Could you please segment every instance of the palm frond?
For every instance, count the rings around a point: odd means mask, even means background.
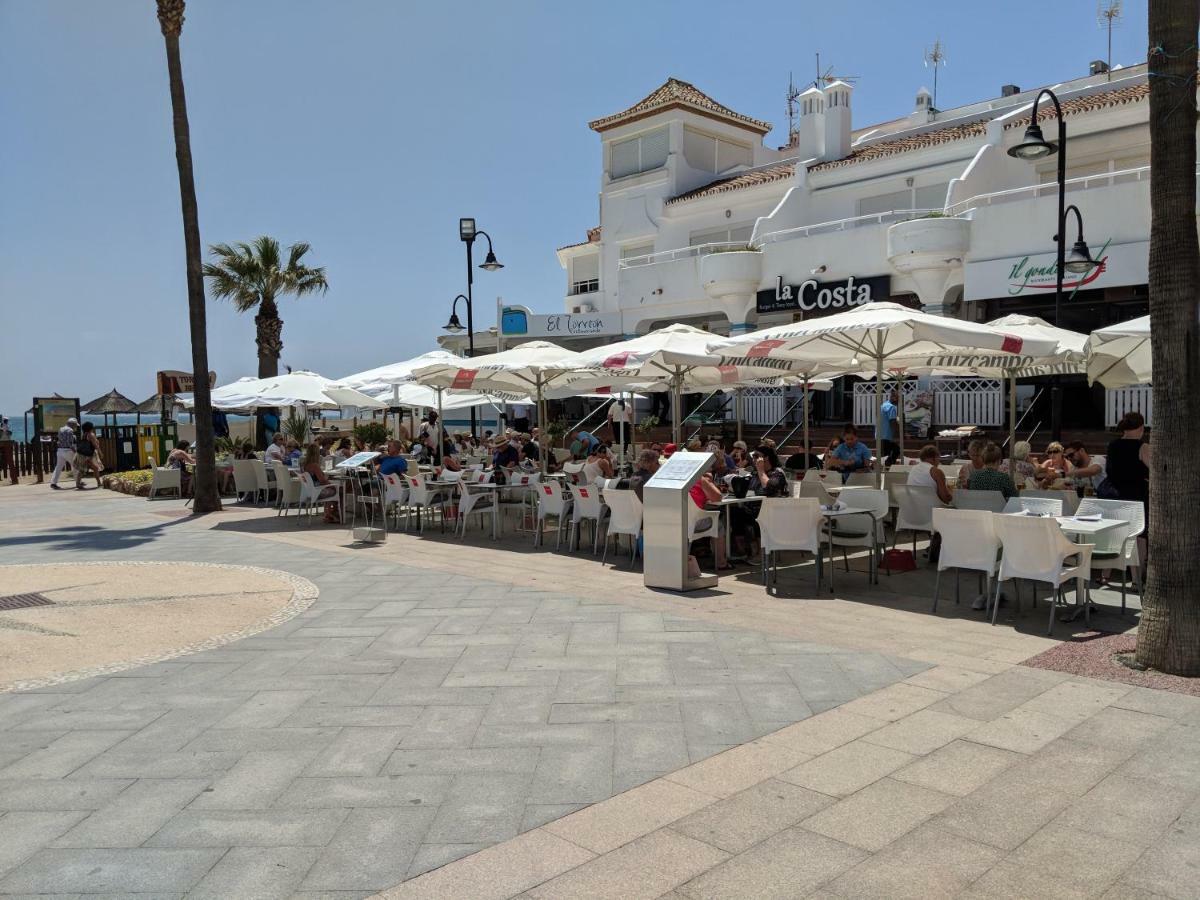
[[[208,279],[212,296],[221,299],[231,299],[239,311],[248,311],[260,305],[265,297],[275,298],[289,294],[299,296],[329,290],[324,268],[304,266],[301,261],[311,248],[307,242],[297,242],[289,247],[286,267],[281,267],[281,253],[279,241],[263,234],[250,243],[216,244],[209,246],[214,261],[204,264],[203,275]]]

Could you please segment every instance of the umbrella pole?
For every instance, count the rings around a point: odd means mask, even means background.
[[[906,377],[898,378],[898,438],[900,458],[899,463],[905,464],[904,450],[905,428],[904,412],[905,410],[905,397]]]
[[[809,383],[806,379],[803,386],[804,394],[804,404],[803,411],[804,419],[803,423],[804,439],[804,465],[806,471],[809,467],[810,453],[810,434],[809,429],[810,407],[810,402],[811,394],[809,388]]]
[[[883,383],[882,350],[876,353],[875,407],[875,427],[876,463],[879,475],[878,480],[881,489],[884,483],[883,473],[884,471],[880,423],[880,410],[882,405]]]
[[[539,374],[536,383],[536,397],[538,421],[541,429],[540,436],[540,442],[538,448],[541,474],[545,476],[548,470],[548,456],[552,451],[548,437],[545,415],[545,401],[542,380]]]
[[[677,450],[680,442],[683,410],[682,408],[681,375],[677,372],[672,381],[673,387],[674,410],[672,431],[673,437],[672,442],[676,444]]]
[[[444,443],[444,424],[442,408],[442,399],[443,389],[438,387],[437,391],[438,413],[438,437],[437,446],[432,460],[435,467],[442,455],[442,450]]]
[[[743,420],[744,416],[743,407],[743,392],[741,388],[735,388],[735,403],[737,426],[736,432],[738,441],[743,441]]]
[[[1009,429],[1008,456],[1011,460],[1014,450],[1017,424],[1016,423],[1016,377],[1012,376],[1009,380]],[[1011,464],[1010,465],[1010,474],[1015,474]]]

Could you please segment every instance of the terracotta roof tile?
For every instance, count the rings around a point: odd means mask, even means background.
[[[772,129],[772,124],[737,113],[714,100],[691,84],[671,77],[661,86],[640,101],[624,111],[588,122],[590,128],[599,132],[672,108],[685,108],[713,118],[729,121],[765,135]]]
[[[741,189],[758,186],[790,178],[795,172],[795,162],[788,162],[763,167],[722,178],[669,199],[665,203],[671,204],[720,194]]]
[[[971,137],[982,136],[986,131],[989,117],[954,126],[896,138],[880,140],[853,151],[846,157],[809,166],[809,171],[823,171],[939,145]],[[1139,102],[1149,96],[1148,82],[1137,84],[1062,101],[1063,116],[1069,116]],[[1030,115],[1025,115],[1005,122],[1005,130],[1028,127]],[[1039,122],[1055,117],[1052,104],[1043,103],[1038,110]]]
[[[557,248],[559,251],[569,249],[586,246],[599,243],[601,238],[601,226],[597,226],[587,230],[587,241],[562,246]]]

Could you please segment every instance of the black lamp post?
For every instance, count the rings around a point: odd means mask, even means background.
[[[482,235],[488,240],[488,251],[484,262],[478,266],[486,271],[496,271],[504,267],[498,261],[494,253],[490,236],[485,231],[477,229],[474,218],[460,218],[460,239],[466,244],[467,272],[467,295],[461,294],[455,297],[449,322],[444,327],[446,331],[453,333],[461,332],[462,328],[455,311],[459,298],[465,301],[467,313],[468,357],[474,357],[472,292],[473,280],[473,259],[472,255],[473,243],[478,235]],[[473,406],[471,412],[471,436],[476,436],[477,429],[475,411]]]
[[[1031,110],[1031,121],[1021,142],[1007,150],[1008,154],[1015,158],[1028,161],[1036,161],[1057,153],[1057,184],[1058,188],[1057,231],[1054,237],[1056,244],[1056,281],[1054,315],[1054,326],[1061,327],[1060,316],[1063,291],[1064,273],[1069,271],[1075,274],[1085,273],[1096,265],[1084,240],[1082,217],[1076,206],[1067,207],[1065,202],[1066,184],[1066,127],[1059,99],[1051,89],[1042,89],[1036,97]],[[1053,103],[1058,123],[1058,143],[1047,142],[1038,122],[1038,105],[1045,94]],[[1054,440],[1060,440],[1062,431],[1062,394],[1060,377],[1056,375],[1053,379],[1051,394],[1051,430]],[[1078,238],[1068,255],[1066,248],[1066,221],[1068,209],[1074,212],[1078,223]]]

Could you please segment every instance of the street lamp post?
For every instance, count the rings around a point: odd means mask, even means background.
[[[486,271],[496,271],[504,267],[498,261],[494,253],[490,236],[487,232],[477,229],[474,218],[460,218],[460,239],[466,244],[467,288],[466,296],[460,294],[453,300],[451,317],[444,329],[452,333],[461,331],[462,327],[455,312],[458,299],[465,300],[467,315],[468,357],[474,357],[474,342],[472,290],[473,282],[473,243],[478,235],[482,235],[488,240],[488,251],[484,262],[478,266]],[[470,423],[472,437],[477,437],[477,427],[475,409],[472,405]]]
[[[1054,314],[1054,327],[1061,327],[1060,318],[1065,272],[1085,273],[1096,264],[1092,259],[1083,235],[1082,215],[1074,204],[1068,208],[1065,203],[1066,183],[1066,126],[1058,96],[1047,88],[1041,90],[1034,100],[1031,111],[1031,120],[1020,143],[1008,149],[1008,155],[1026,161],[1035,161],[1057,153],[1057,177],[1058,197],[1055,240],[1056,244],[1056,280]],[[1058,124],[1058,143],[1047,142],[1038,123],[1038,107],[1043,96],[1048,96],[1053,103]],[[1054,375],[1051,392],[1051,430],[1054,440],[1060,440],[1062,432],[1062,399],[1061,376]],[[1066,248],[1066,219],[1069,210],[1074,211],[1078,225],[1078,238],[1068,255]]]

